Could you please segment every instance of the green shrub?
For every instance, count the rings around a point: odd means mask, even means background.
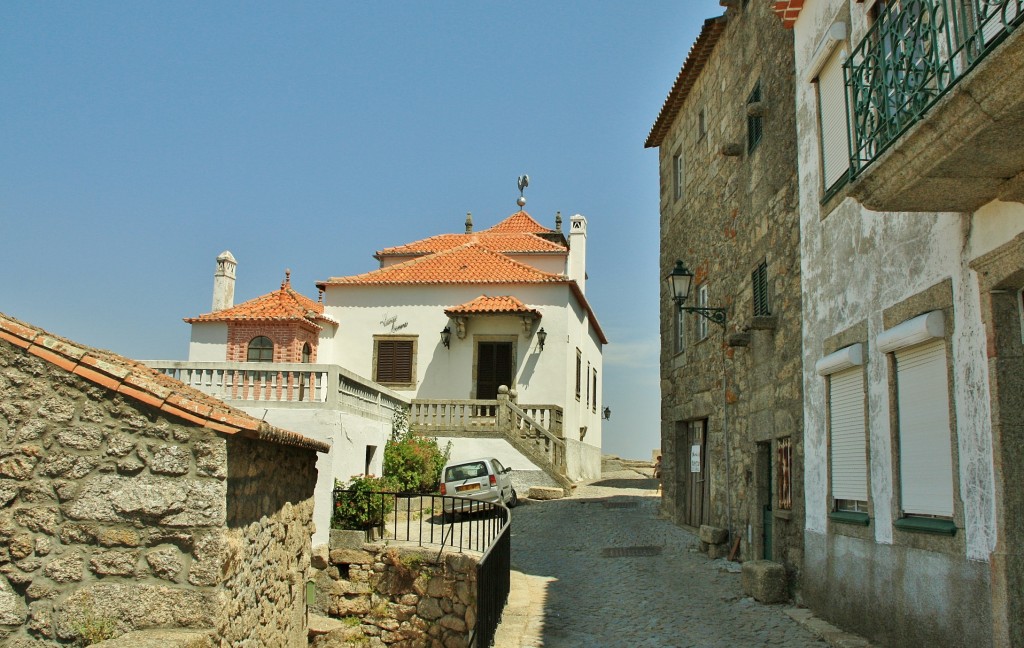
[[[388,441],[385,447],[383,472],[392,489],[404,493],[429,493],[437,490],[441,471],[450,456],[451,446],[450,442],[442,452],[436,439],[412,434],[406,431]]]
[[[347,485],[336,480],[335,488],[349,491],[336,494],[335,507],[332,518],[332,528],[338,529],[363,530],[381,524],[386,516],[393,509],[394,501],[392,495],[382,495],[377,493],[390,490],[386,479],[371,476],[354,476]]]

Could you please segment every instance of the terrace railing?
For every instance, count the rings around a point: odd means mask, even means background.
[[[147,361],[147,365],[192,387],[226,401],[238,401],[272,403],[276,406],[320,406],[357,412],[367,417],[391,420],[396,409],[406,409],[408,401],[396,393],[335,365],[296,363],[249,363],[168,361]]]
[[[566,450],[563,435],[562,408],[552,405],[517,403],[516,394],[502,387],[496,400],[413,399],[408,424],[413,432],[433,436],[498,436],[506,439],[518,450],[537,462],[544,464],[553,477],[563,479],[566,472]]]
[[[862,41],[854,49],[844,65],[844,74],[847,90],[847,114],[850,137],[850,174],[855,177],[874,161],[925,114],[933,105],[964,77],[1014,30],[1024,24],[1024,0],[901,0],[888,3]]]
[[[509,509],[501,504],[449,496],[357,491],[335,489],[333,510],[337,512],[331,527],[344,528],[345,511],[366,522],[363,526],[368,541],[378,538],[393,542],[408,542],[419,546],[437,548],[440,554],[446,550],[461,552],[473,551],[482,554],[477,564],[477,623],[470,631],[468,645],[473,648],[487,648],[491,645],[510,591],[511,517]],[[458,517],[453,513],[460,510]]]

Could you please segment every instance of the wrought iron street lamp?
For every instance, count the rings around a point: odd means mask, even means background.
[[[450,349],[451,331],[450,327],[446,326],[440,333],[440,336],[443,346]]]
[[[610,407],[606,406],[603,410],[603,417],[605,420],[609,420],[611,415],[611,412]]]
[[[680,311],[696,313],[724,328],[727,316],[727,309],[723,308],[697,307],[689,307],[684,305],[690,294],[692,288],[694,276],[692,272],[686,268],[681,260],[677,260],[674,269],[666,277],[670,293],[674,299]]]
[[[547,333],[542,326],[537,333],[538,342],[540,351],[544,349],[545,343],[547,337]]]

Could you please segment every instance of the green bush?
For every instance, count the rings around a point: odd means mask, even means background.
[[[392,490],[404,493],[434,493],[438,487],[441,472],[450,455],[451,443],[442,451],[439,446],[436,439],[412,434],[408,429],[408,413],[404,410],[397,410],[394,415],[391,439],[385,444],[383,471],[386,480]]]
[[[418,436],[407,432],[396,440],[389,440],[385,446],[383,471],[387,482],[394,490],[404,493],[431,493],[437,490],[441,471],[450,454],[450,442],[443,452],[434,438]]]
[[[393,509],[394,501],[392,495],[382,495],[377,493],[391,490],[386,479],[370,476],[354,476],[347,485],[336,480],[335,488],[347,491],[335,495],[335,506],[332,518],[332,529],[364,530],[381,524],[386,516]]]

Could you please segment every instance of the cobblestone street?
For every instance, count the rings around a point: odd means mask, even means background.
[[[569,499],[525,503],[513,511],[512,561],[513,575],[512,593],[494,644],[497,648],[543,647],[552,648],[727,646],[754,646],[821,647],[826,645],[784,613],[785,606],[760,604],[742,594],[739,573],[725,572],[724,561],[712,561],[691,549],[697,541],[694,535],[659,517],[655,481],[612,462],[600,479],[580,486]]]

